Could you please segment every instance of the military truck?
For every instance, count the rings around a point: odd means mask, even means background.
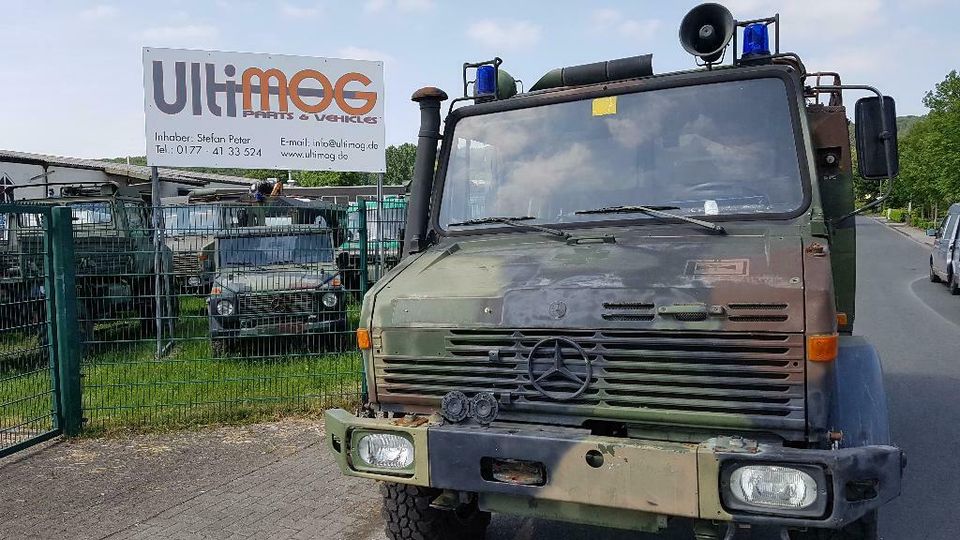
[[[215,235],[219,232],[238,227],[298,224],[320,224],[333,228],[337,239],[346,237],[341,227],[347,216],[347,207],[315,198],[320,195],[310,195],[310,188],[298,188],[290,195],[258,194],[250,190],[230,188],[203,188],[192,191],[187,197],[171,197],[163,200],[164,240],[173,253],[174,280],[178,291],[189,294],[208,295],[214,266],[209,253]]]
[[[441,89],[418,89],[421,126],[402,261],[365,295],[357,336],[365,366],[365,406],[356,414],[339,409],[326,412],[326,442],[345,474],[382,481],[387,535],[393,539],[481,538],[493,512],[660,532],[673,520],[686,520],[698,539],[739,538],[745,528],[773,528],[781,538],[877,538],[877,510],[900,493],[904,455],[890,440],[880,360],[870,343],[855,335],[855,200],[844,92],[870,92],[854,107],[859,170],[864,179],[892,178],[897,173],[894,101],[865,85],[842,85],[838,74],[809,72],[797,54],[779,51],[779,16],[738,22],[722,5],[706,4],[693,9],[680,24],[681,43],[701,68],[654,75],[649,55],[552,70],[522,94],[499,60],[464,64],[464,96],[455,100],[440,132]]]
[[[348,290],[358,292],[362,290],[360,286],[361,220],[361,204],[364,209],[366,228],[367,246],[366,253],[368,287],[381,275],[399,262],[407,209],[407,200],[402,197],[389,195],[384,197],[378,218],[377,200],[369,200],[350,203],[348,207],[348,222],[346,239],[340,246],[338,256],[338,266],[343,270],[345,285]],[[382,257],[382,265],[378,263]]]
[[[262,226],[235,229],[218,233],[215,238],[214,258],[216,271],[208,301],[211,347],[214,355],[220,357],[239,350],[243,342],[263,341],[273,337],[300,344],[307,337],[325,341],[328,346],[334,346],[342,341],[347,319],[342,283],[335,261],[333,236],[330,228],[315,226]]]
[[[117,183],[91,184],[78,184],[67,182],[47,182],[53,191],[59,188],[59,194],[40,199],[20,199],[18,203],[44,205],[65,205],[72,208],[79,325],[81,338],[85,342],[93,339],[94,324],[99,321],[116,322],[133,312],[141,333],[149,334],[156,331],[156,304],[159,299],[164,320],[177,319],[178,303],[175,296],[156,295],[156,256],[149,209],[137,193],[127,193]],[[44,247],[44,236],[38,214],[21,214],[10,221],[7,251],[18,258],[16,269],[6,271],[8,277],[1,283],[4,290],[0,295],[15,303],[26,301],[44,310],[44,303],[33,301],[43,297],[42,277]],[[43,321],[46,317],[41,313],[25,313],[33,321]],[[171,252],[163,250],[161,263],[170,264]],[[39,325],[40,330],[45,332],[45,325]]]

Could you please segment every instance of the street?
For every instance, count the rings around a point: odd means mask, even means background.
[[[930,283],[927,277],[929,249],[870,218],[860,218],[858,222],[858,277],[856,333],[867,337],[877,348],[883,361],[894,442],[905,450],[908,460],[902,495],[881,512],[881,537],[891,540],[951,540],[957,537],[960,523],[956,508],[960,506],[960,452],[951,446],[960,440],[960,298],[953,297],[942,284]],[[500,517],[494,519],[488,538],[492,540],[579,539],[690,539],[690,530],[683,524],[675,524],[664,536],[644,535],[587,527],[572,527],[555,523]]]

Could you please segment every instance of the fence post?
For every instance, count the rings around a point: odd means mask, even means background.
[[[367,225],[366,202],[363,198],[357,198],[358,211],[359,243],[359,256],[360,288],[361,298],[366,294],[368,281],[368,234]]]
[[[368,276],[367,267],[367,259],[368,241],[366,211],[366,201],[359,196],[356,200],[358,209],[359,245],[359,286],[361,302],[367,291]],[[368,393],[365,366],[361,354],[361,360],[360,364],[361,374],[361,403],[366,404]]]
[[[56,352],[58,356],[60,417],[62,430],[65,435],[72,436],[79,433],[82,425],[82,413],[80,371],[80,360],[81,348],[77,324],[77,294],[75,272],[72,217],[72,210],[66,206],[56,206],[51,208],[51,241],[53,256],[53,265],[51,272],[53,276],[55,313],[53,315],[56,327]]]

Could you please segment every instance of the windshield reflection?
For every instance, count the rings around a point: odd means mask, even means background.
[[[576,214],[582,210],[631,205],[675,207],[674,213],[690,216],[749,214],[781,214],[797,210],[804,202],[799,156],[784,82],[779,79],[758,79],[651,91],[617,96],[598,109],[593,99],[465,117],[455,125],[441,203],[440,220],[441,226],[492,216],[534,216],[541,224],[624,218],[622,214]]]
[[[257,267],[288,264],[295,265],[326,263],[334,261],[333,239],[329,233],[324,234],[300,234],[220,238],[219,243],[219,261],[222,266],[231,267]]]

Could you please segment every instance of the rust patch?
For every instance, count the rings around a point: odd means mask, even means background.
[[[398,418],[393,420],[392,424],[399,427],[418,427],[426,424],[430,419],[426,416],[404,416],[406,417]]]
[[[827,249],[825,245],[819,242],[814,242],[805,247],[805,252],[809,255],[816,257],[823,257],[827,255]]]

